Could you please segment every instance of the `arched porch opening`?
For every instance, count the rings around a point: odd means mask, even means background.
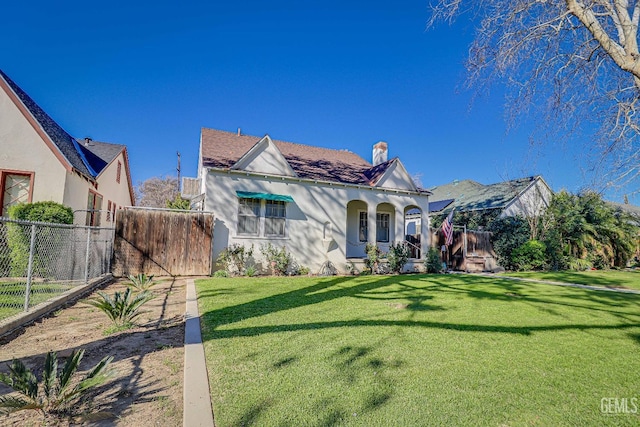
[[[423,212],[421,208],[415,205],[409,205],[404,208],[404,239],[410,247],[411,251],[410,257],[413,259],[422,259],[422,237],[421,233],[422,225],[422,218]]]

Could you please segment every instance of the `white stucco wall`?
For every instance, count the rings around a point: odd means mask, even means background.
[[[32,192],[32,201],[54,201],[60,203],[64,203],[64,196],[65,182],[67,178],[67,171],[21,112],[2,89],[0,89],[0,169],[16,170],[35,173]]]
[[[411,178],[398,163],[394,163],[382,179],[378,183],[379,187],[394,189],[392,188],[414,188],[414,184]]]
[[[282,177],[258,176],[244,172],[209,170],[203,176],[206,189],[205,196],[205,210],[215,212],[213,255],[215,259],[225,247],[235,243],[247,246],[253,243],[256,257],[261,258],[260,245],[268,243],[286,247],[293,255],[299,264],[309,267],[316,274],[324,262],[328,260],[341,272],[345,272],[348,240],[358,241],[357,231],[358,225],[357,209],[350,211],[349,221],[347,217],[347,205],[349,201],[358,200],[357,206],[367,210],[369,223],[369,241],[375,241],[375,214],[378,209],[392,212],[391,239],[398,241],[404,240],[404,209],[408,206],[418,206],[423,211],[422,232],[423,254],[428,246],[427,238],[428,216],[428,196],[391,190],[311,182]],[[283,238],[244,236],[237,235],[238,198],[235,191],[263,192],[291,196],[295,202],[287,204],[287,236]],[[327,221],[331,224],[332,241],[322,240]],[[347,235],[347,221],[351,224]]]
[[[72,208],[74,212],[87,209],[87,202],[90,183],[83,177],[75,173],[68,173],[64,193],[64,198],[62,203]],[[84,225],[85,222],[85,218],[84,214],[74,214],[74,222]]]
[[[125,161],[123,153],[120,153],[105,169],[100,175],[97,180],[98,184],[98,193],[104,196],[104,201],[103,208],[106,209],[108,200],[116,203],[118,207],[127,206],[131,206],[132,202],[129,188],[129,184]],[[120,183],[117,182],[117,168],[118,160],[121,164]]]

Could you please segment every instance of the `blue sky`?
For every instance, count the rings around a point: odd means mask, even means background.
[[[142,2],[117,0],[106,3],[70,1],[52,2],[37,0],[4,4],[4,17],[0,32],[1,68],[72,135],[128,145],[134,185],[152,176],[175,175],[176,151],[181,151],[183,176],[196,176],[200,127],[236,131],[240,126],[242,133],[338,149],[348,149],[371,161],[371,145],[381,140],[388,142],[390,157],[399,156],[411,174],[418,174],[425,188],[459,179],[473,179],[486,184],[541,173],[554,190],[577,191],[589,182],[582,157],[569,143],[530,146],[528,132],[533,125],[524,120],[518,128],[507,133],[500,87],[470,106],[471,92],[464,90],[464,64],[474,25],[464,20],[427,31],[428,0],[365,1],[237,1],[230,2],[168,1]],[[621,200],[622,194],[607,194],[609,200]]]

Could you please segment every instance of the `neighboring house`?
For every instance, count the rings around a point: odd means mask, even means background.
[[[398,158],[387,160],[387,143],[379,142],[373,148],[373,164],[346,150],[336,150],[272,140],[269,136],[258,137],[204,128],[201,133],[198,174],[197,181],[186,179],[183,185],[185,196],[191,196],[193,205],[215,214],[213,256],[217,257],[224,248],[233,244],[254,245],[255,254],[260,258],[260,246],[269,243],[286,247],[300,264],[309,267],[315,274],[329,262],[337,271],[345,271],[349,260],[360,260],[366,256],[365,247],[367,242],[378,244],[386,252],[391,243],[405,241],[405,217],[408,212],[416,212],[423,219],[421,228],[414,233],[426,237],[418,242],[417,257],[428,247],[428,191],[418,189]],[[414,261],[408,268],[421,266],[420,262]]]
[[[627,203],[605,202],[615,209],[618,209],[628,214],[633,218],[636,225],[640,226],[640,207]]]
[[[131,180],[126,146],[93,141],[89,138],[78,140],[72,137],[33,101],[22,89],[0,70],[0,176],[0,216],[6,216],[8,207],[21,202],[54,201],[71,207],[74,211],[74,223],[97,225],[112,222],[117,207],[134,205],[134,195]]]
[[[521,215],[527,217],[539,215],[548,207],[553,193],[551,189],[541,176],[534,176],[486,185],[471,180],[455,181],[451,183],[434,187],[430,189],[434,203],[441,202],[446,205],[441,209],[447,211],[454,207],[457,212],[488,210],[500,210],[500,217]]]

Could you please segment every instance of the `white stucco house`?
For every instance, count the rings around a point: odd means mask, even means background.
[[[134,205],[134,194],[131,181],[127,148],[122,145],[94,141],[89,138],[77,139],[70,135],[33,101],[22,89],[0,69],[0,216],[6,215],[7,208],[14,204],[22,202],[53,201],[69,206],[74,210],[74,223],[90,225],[102,225],[113,220],[117,208]]]
[[[429,192],[418,188],[398,158],[387,160],[387,144],[381,141],[374,146],[372,164],[352,152],[272,140],[269,136],[259,137],[205,128],[201,131],[198,178],[185,180],[183,188],[192,199],[193,207],[213,212],[215,217],[213,251],[215,259],[224,248],[233,244],[253,245],[259,257],[259,245],[269,243],[287,247],[299,264],[309,267],[314,274],[329,262],[338,272],[345,272],[349,260],[363,260],[366,242],[375,243],[386,252],[391,243],[405,241],[405,216],[410,212],[421,216],[421,228],[414,232],[425,237],[418,242],[417,259],[428,247],[428,206]],[[406,267],[412,270],[423,265],[416,259]]]

